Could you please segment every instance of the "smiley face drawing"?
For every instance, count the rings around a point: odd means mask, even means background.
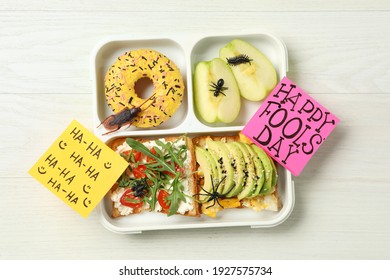
[[[63,150],[67,147],[67,143],[61,140],[59,143],[59,148]]]
[[[108,162],[104,163],[104,167],[107,169],[110,169],[112,167],[112,163],[111,162]]]
[[[84,193],[89,194],[89,190],[88,192],[87,189],[90,190],[91,188],[91,186],[84,184],[83,189]]]
[[[40,166],[39,168],[38,166],[38,173],[42,174],[46,174],[47,171],[46,171],[44,166]]]
[[[91,204],[91,200],[88,200],[88,198],[85,198],[83,202],[85,208],[89,208],[87,207]]]

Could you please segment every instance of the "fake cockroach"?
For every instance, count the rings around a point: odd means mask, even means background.
[[[119,112],[115,114],[109,116],[101,122],[102,123],[98,126],[103,125],[106,130],[108,130],[109,131],[105,133],[102,135],[106,135],[110,133],[114,132],[118,130],[124,125],[129,125],[129,128],[130,127],[133,121],[138,115],[138,114],[144,110],[145,110],[155,102],[155,98],[146,108],[142,109],[141,108],[144,104],[150,100],[155,95],[153,95],[150,97],[137,107],[127,108],[129,107],[127,107],[123,109]]]
[[[234,66],[242,64],[246,64],[247,63],[251,64],[251,61],[254,59],[250,59],[248,55],[244,54],[241,54],[234,57],[228,58],[226,58],[227,62],[230,66]]]
[[[213,81],[210,85],[211,87],[210,91],[215,92],[212,94],[216,97],[218,97],[220,93],[221,94],[225,96],[226,96],[223,91],[228,89],[228,87],[224,87],[224,81],[223,79],[219,79],[216,85]]]

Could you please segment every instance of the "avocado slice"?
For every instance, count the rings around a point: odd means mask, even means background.
[[[202,187],[205,190],[201,190],[199,194],[205,194],[205,191],[210,192],[212,192],[212,183],[211,178],[215,178],[216,175],[217,177],[217,171],[216,167],[217,165],[213,158],[211,156],[209,152],[204,149],[199,147],[195,147],[195,150],[196,160],[200,167],[204,175],[204,183]],[[207,197],[206,195],[200,195],[199,200],[204,201]]]
[[[244,185],[246,182],[246,173],[245,162],[243,154],[239,146],[237,146],[235,142],[230,142],[225,144],[230,153],[230,164],[233,168],[234,174],[234,183],[235,183],[234,187],[233,187],[229,189],[225,189],[226,197],[232,197],[236,196],[241,192],[244,187]]]
[[[260,194],[267,194],[271,191],[273,186],[272,184],[272,180],[274,169],[270,159],[266,153],[260,148],[254,144],[252,144],[251,147],[257,154],[261,161],[263,165],[265,174],[265,181],[262,188],[259,193]]]
[[[217,157],[215,153],[211,152],[208,148],[205,149],[213,160],[211,161],[215,163],[215,172],[213,175],[214,186],[217,186],[220,181],[222,180],[223,176],[221,164],[218,163],[219,158]],[[222,181],[221,186],[218,187],[219,193],[222,189],[223,191],[223,183]]]
[[[272,177],[272,182],[271,184],[272,188],[276,186],[278,174],[277,171],[277,169],[274,162],[272,158],[269,157],[273,168]]]
[[[252,197],[259,195],[265,181],[265,175],[264,168],[259,156],[258,155],[251,146],[253,145],[245,143],[244,145],[246,146],[251,156],[254,165],[255,171],[255,184],[254,188],[255,188],[251,196]]]
[[[237,196],[238,199],[241,200],[244,198],[251,196],[256,189],[255,184],[256,186],[256,178],[255,167],[253,162],[252,157],[248,149],[247,145],[241,142],[234,142],[233,145],[236,145],[241,151],[242,152],[245,163],[244,178],[243,188],[239,194]]]
[[[231,164],[230,153],[224,142],[216,141],[209,139],[205,141],[208,149],[208,150],[212,155],[213,157],[217,158],[217,163],[221,170],[221,174],[223,176],[219,179],[222,180],[226,176],[224,180],[220,185],[218,189],[218,193],[224,194],[233,188],[234,184],[234,170]],[[219,181],[217,182],[213,182],[219,184]]]

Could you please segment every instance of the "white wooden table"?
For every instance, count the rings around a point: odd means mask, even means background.
[[[390,79],[390,2],[386,0],[272,1],[181,1],[177,0],[129,1],[76,1],[0,0],[0,157],[0,259],[193,259],[390,259],[390,91],[388,86]],[[340,118],[341,122],[299,177],[295,178],[296,202],[293,213],[285,223],[274,228],[264,229],[237,228],[185,230],[146,232],[141,235],[119,235],[109,232],[99,224],[96,211],[87,219],[82,218],[27,174],[28,170],[70,122],[74,118],[92,130],[92,88],[89,78],[89,58],[91,50],[98,41],[110,35],[129,34],[133,36],[171,34],[202,34],[206,30],[211,34],[265,30],[275,33],[285,41],[289,52],[289,77]]]

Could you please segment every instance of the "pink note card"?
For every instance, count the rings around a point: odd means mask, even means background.
[[[331,113],[285,76],[281,82],[277,85],[258,110],[243,129],[242,133],[249,138],[294,175],[298,176],[311,158],[326,139],[339,122],[339,119]]]

